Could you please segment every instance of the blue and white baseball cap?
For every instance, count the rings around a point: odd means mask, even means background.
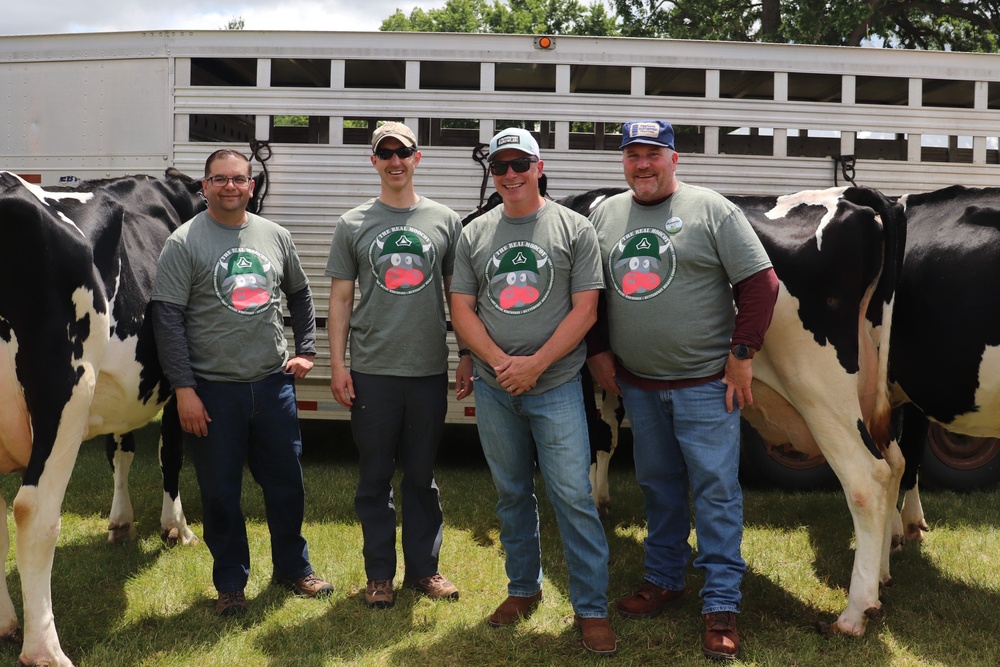
[[[491,159],[498,151],[509,149],[514,149],[535,157],[540,159],[540,152],[538,144],[531,134],[526,130],[519,128],[509,128],[499,132],[491,139],[489,149],[489,158]]]
[[[642,143],[667,147],[674,150],[674,132],[670,123],[662,120],[633,120],[623,124],[621,150],[632,143]]]

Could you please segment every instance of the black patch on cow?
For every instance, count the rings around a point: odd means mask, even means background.
[[[894,306],[889,361],[890,377],[926,415],[946,426],[958,416],[979,411],[974,397],[980,381],[980,368],[986,347],[1000,344],[1000,189],[953,187],[929,193],[908,196],[905,201],[906,237]]]
[[[876,445],[869,431],[865,425],[862,419],[857,419],[857,427],[862,440],[869,451],[877,460],[882,460],[883,456],[881,451]]]
[[[874,285],[883,264],[883,233],[875,209],[843,198],[838,201],[836,213],[823,229],[821,248],[815,235],[821,219],[827,212],[826,207],[802,204],[791,209],[785,217],[772,220],[765,215],[778,203],[774,197],[732,197],[733,201],[743,210],[762,243],[782,284],[799,302],[798,314],[804,328],[810,332],[819,345],[833,345],[839,364],[849,373],[857,373],[859,369],[858,327],[861,308],[866,291]]]

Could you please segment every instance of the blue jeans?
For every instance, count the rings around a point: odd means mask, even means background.
[[[359,481],[355,497],[355,508],[362,525],[365,568],[368,579],[393,579],[396,571],[396,514],[392,485],[397,459],[402,469],[402,548],[404,557],[405,579],[420,579],[437,573],[444,526],[439,490],[434,478],[433,468],[443,431],[447,409],[448,374],[420,377],[378,376],[351,371],[356,395],[351,413],[352,432],[359,451]]]
[[[609,551],[603,527],[592,499],[589,479],[590,451],[580,382],[579,375],[574,379],[541,394],[512,396],[481,381],[476,381],[474,393],[479,434],[498,494],[497,513],[501,521],[500,538],[506,553],[506,570],[509,580],[508,595],[528,598],[541,590],[542,574],[538,508],[534,482],[536,453],[539,468],[545,481],[547,495],[555,510],[569,573],[570,600],[576,615],[587,618],[606,617]]]
[[[688,494],[693,493],[698,552],[693,564],[705,572],[705,583],[701,593],[704,614],[722,611],[739,612],[741,600],[740,586],[746,566],[741,554],[743,523],[742,493],[738,478],[740,447],[740,418],[738,408],[729,414],[725,408],[726,386],[720,379],[702,385],[676,390],[642,390],[620,381],[625,408],[634,434],[634,458],[637,480],[643,492],[647,526],[645,545],[645,580],[663,588],[678,590],[684,588],[686,566],[692,552],[688,541],[691,525]]]
[[[219,592],[242,591],[245,587],[250,573],[250,556],[241,498],[244,461],[263,491],[274,576],[279,579],[291,581],[312,573],[306,541],[301,532],[304,510],[304,486],[300,463],[301,445],[293,376],[279,372],[254,383],[201,381],[195,389],[211,419],[206,437],[184,434],[191,448],[202,498],[204,539],[214,559],[213,582]]]

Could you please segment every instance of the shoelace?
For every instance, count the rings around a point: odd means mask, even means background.
[[[708,629],[712,631],[721,631],[726,632],[734,630],[734,624],[730,614],[719,614],[710,616],[709,620]]]

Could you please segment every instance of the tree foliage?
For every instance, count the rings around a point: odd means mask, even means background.
[[[234,15],[225,26],[223,26],[219,29],[226,30],[243,30],[245,26],[245,22],[242,16],[236,16]]]
[[[748,41],[857,46],[866,43],[898,48],[990,52],[1000,51],[1000,0],[608,0],[608,6],[598,0],[587,6],[578,0],[448,0],[438,9],[414,9],[408,17],[399,9],[382,23],[381,31],[464,32],[569,35],[595,35]]]

